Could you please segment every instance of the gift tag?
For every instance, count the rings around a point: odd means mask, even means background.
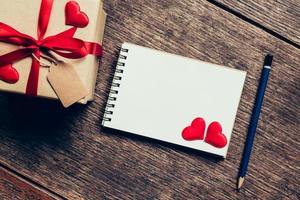
[[[68,107],[87,96],[89,94],[88,91],[83,83],[80,78],[73,65],[68,63],[60,62],[56,65],[51,66],[47,77],[49,82],[60,100],[62,102],[63,106],[67,108]]]

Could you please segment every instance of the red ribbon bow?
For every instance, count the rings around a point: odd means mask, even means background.
[[[37,32],[38,30],[38,39],[34,39],[34,38],[28,35],[19,32],[8,25],[0,22],[0,41],[24,47],[24,48],[8,53],[4,55],[0,56],[0,67],[16,62],[30,56],[33,54],[39,59],[41,54],[41,50],[50,50],[63,57],[71,59],[77,59],[82,58],[90,54],[98,56],[102,56],[102,48],[100,44],[90,42],[86,42],[80,39],[74,37],[77,27],[73,27],[63,32],[56,35],[44,38],[48,25],[53,4],[53,0],[42,0],[40,9],[38,25]],[[38,60],[33,58],[30,72],[26,89],[26,95],[37,96],[39,74],[40,64]]]

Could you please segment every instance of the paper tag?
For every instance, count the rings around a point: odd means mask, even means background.
[[[68,63],[60,62],[59,61],[58,65],[53,65],[51,66],[47,77],[49,82],[63,105],[66,108],[77,102],[87,96],[89,93],[85,86],[81,80],[73,65]]]

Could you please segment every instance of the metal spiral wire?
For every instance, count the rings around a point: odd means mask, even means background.
[[[119,92],[118,90],[121,84],[120,81],[122,80],[122,76],[124,72],[124,70],[126,63],[125,63],[127,59],[127,54],[129,51],[128,49],[122,48],[121,48],[119,57],[118,61],[116,65],[115,75],[114,75],[112,84],[108,99],[108,103],[107,103],[105,111],[103,120],[104,122],[108,122],[112,121],[112,116],[114,112],[113,109],[114,109],[116,105],[115,103],[117,100],[117,95]]]

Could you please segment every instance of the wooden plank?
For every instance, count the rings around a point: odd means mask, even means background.
[[[300,161],[299,116],[300,50],[223,10],[204,0],[128,1],[115,0],[104,2],[108,17],[104,45],[105,50],[97,84],[95,101],[87,106],[78,105],[65,110],[55,101],[26,98],[14,95],[2,94],[0,100],[0,162],[12,167],[20,173],[45,186],[56,193],[69,199],[215,199],[299,199],[300,195],[299,187],[300,183],[299,165]],[[239,110],[227,159],[223,161],[195,152],[131,136],[117,134],[103,131],[100,125],[114,69],[115,54],[123,41],[127,41],[150,47],[247,71],[248,75]],[[236,179],[238,168],[264,56],[266,52],[274,53],[275,58],[253,153],[245,188],[239,193],[235,191]]]
[[[27,200],[54,200],[61,199],[61,198],[53,196],[53,195],[36,185],[18,176],[9,170],[2,166],[0,166],[0,196],[2,200],[22,199]]]
[[[300,0],[263,0],[265,1],[257,0],[245,0],[241,1],[229,0],[208,0],[211,2],[217,2],[253,20],[263,26],[277,33],[298,45],[299,48],[300,42]]]

